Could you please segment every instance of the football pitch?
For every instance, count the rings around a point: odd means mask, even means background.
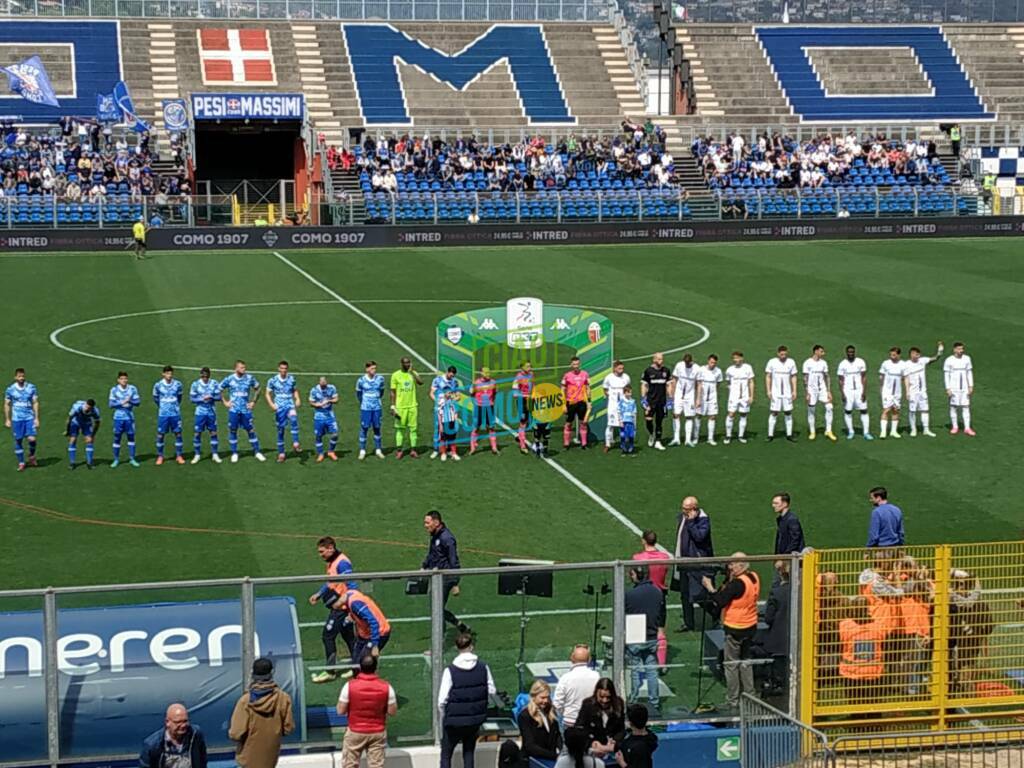
[[[863,546],[870,486],[885,485],[905,513],[909,543],[1019,539],[1021,522],[1019,362],[1024,358],[1024,271],[1017,239],[320,251],[158,252],[139,264],[123,253],[0,256],[0,294],[5,308],[0,354],[8,376],[21,365],[41,393],[40,468],[17,474],[8,432],[0,454],[1,553],[5,588],[228,577],[320,574],[316,538],[333,534],[360,572],[418,568],[426,549],[422,513],[437,507],[458,537],[464,567],[494,565],[502,556],[576,562],[627,558],[639,548],[635,529],[654,528],[671,549],[680,499],[694,493],[711,516],[717,554],[770,552],[775,538],[770,496],[788,490],[811,547]],[[636,384],[652,353],[667,349],[670,368],[688,348],[697,360],[742,350],[756,371],[758,396],[750,418],[750,443],[721,445],[724,412],[718,417],[719,445],[651,451],[641,424],[638,457],[560,449],[560,429],[554,429],[551,462],[520,454],[510,434],[500,435],[501,453],[469,457],[457,464],[394,458],[391,417],[384,420],[386,459],[356,460],[359,419],[353,384],[370,358],[387,377],[404,354],[434,362],[438,320],[468,309],[500,305],[515,295],[599,311],[614,322],[614,349]],[[764,364],[783,343],[800,365],[816,342],[825,346],[832,372],[849,342],[867,362],[872,431],[879,427],[878,367],[891,345],[932,351],[939,340],[966,342],[976,375],[974,438],[949,435],[940,361],[928,370],[934,438],[844,441],[841,407],[836,408],[837,443],[807,440],[804,406],[795,407],[798,443],[765,442]],[[205,364],[223,376],[240,357],[265,385],[280,359],[288,359],[304,398],[322,372],[339,388],[340,462],[313,463],[310,408],[299,409],[304,455],[275,464],[273,416],[260,396],[254,421],[269,462],[257,464],[242,436],[243,456],[237,465],[204,461],[195,466],[153,465],[156,409],[148,395],[164,364],[172,364],[186,388]],[[572,643],[591,640],[594,602],[582,589],[612,576],[598,571],[558,575],[554,598],[531,600],[526,663],[564,660]],[[519,600],[497,595],[494,577],[472,577],[449,605],[479,633],[479,652],[496,670],[499,687],[515,693]],[[421,705],[429,688],[427,598],[403,596],[404,582],[378,582],[372,594],[395,623],[388,672],[402,698]],[[124,368],[143,396],[137,422],[140,468],[112,468],[107,393]],[[68,471],[63,428],[72,401],[95,397],[103,412],[95,470]],[[695,702],[696,641],[670,631],[667,713],[688,709]],[[296,598],[306,663],[323,664],[319,638],[323,609],[305,603],[316,583],[260,591]],[[61,602],[66,606],[238,596],[235,590],[168,591],[96,595]],[[392,730],[403,739],[429,731],[429,712],[407,706]],[[419,443],[428,447],[432,430],[426,390],[433,375],[417,362],[426,382],[420,393]],[[309,703],[333,702],[338,686],[308,686]],[[186,455],[191,457],[191,406],[185,403]],[[678,600],[673,594],[670,626],[678,624]],[[0,611],[31,607],[9,601]],[[221,451],[227,447],[223,409]]]

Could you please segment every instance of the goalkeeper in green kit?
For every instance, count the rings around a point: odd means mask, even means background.
[[[390,383],[391,411],[396,420],[395,424],[396,434],[396,458],[400,460],[404,456],[403,445],[403,435],[407,436],[409,444],[409,453],[412,458],[419,458],[416,451],[418,410],[416,387],[424,383],[413,367],[410,358],[404,356],[401,360],[401,369],[391,374]]]

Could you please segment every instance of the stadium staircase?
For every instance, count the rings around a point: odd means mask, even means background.
[[[342,191],[352,200],[352,218],[354,223],[360,223],[366,220],[366,209],[364,197],[359,182],[359,174],[355,172],[345,172],[336,168],[331,174],[331,179],[335,192]],[[342,211],[342,223],[347,223],[347,211]]]
[[[122,20],[123,70],[142,118],[154,123],[157,135],[163,140],[162,99],[187,97],[194,92],[301,92],[306,97],[309,119],[329,144],[342,145],[348,138],[347,129],[363,127],[351,66],[339,23],[230,20]],[[612,27],[587,24],[549,24],[543,28],[570,110],[577,119],[578,131],[617,130],[624,115],[642,116],[643,103],[628,65],[623,47]],[[507,64],[499,64],[459,93],[413,67],[400,64],[402,79],[416,132],[462,131],[515,128],[530,129],[516,95]],[[268,29],[275,66],[276,84],[270,87],[234,84],[204,85],[197,32],[201,28]],[[448,53],[457,51],[490,28],[487,23],[403,23],[397,28]]]
[[[998,113],[1000,121],[1019,123],[1024,119],[1024,89],[1020,86],[1024,78],[1024,27],[1007,27],[984,25],[968,25],[952,26],[943,27],[947,38],[978,89],[988,108]]]

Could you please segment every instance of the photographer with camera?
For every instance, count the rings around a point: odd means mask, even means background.
[[[704,576],[702,583],[714,603],[721,611],[721,619],[725,634],[724,663],[728,706],[734,711],[738,711],[741,692],[754,693],[753,669],[746,661],[750,658],[751,646],[757,630],[758,618],[757,605],[760,589],[758,574],[751,572],[744,552],[735,552],[726,567],[728,578],[717,590],[711,577]]]

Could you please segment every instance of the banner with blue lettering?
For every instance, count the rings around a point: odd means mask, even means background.
[[[46,70],[39,56],[33,56],[20,63],[4,67],[3,71],[7,74],[11,91],[20,95],[25,99],[33,103],[56,107],[60,106]]]
[[[235,120],[250,119],[301,120],[304,116],[304,98],[302,94],[213,93],[192,93],[192,112],[194,120],[225,119]]]
[[[115,123],[121,121],[121,112],[117,105],[114,95],[112,94],[97,94],[96,113],[97,120],[104,123]]]
[[[58,656],[62,757],[138,752],[142,739],[162,726],[167,705],[179,700],[189,709],[191,721],[201,727],[210,746],[230,746],[226,730],[235,703],[242,691],[240,603],[228,601],[59,610],[58,615]],[[0,614],[0,759],[17,761],[45,758],[47,750],[44,673],[43,619],[40,611]],[[288,598],[265,598],[256,600],[257,654],[273,659],[275,680],[293,699],[297,722],[302,722],[303,684],[300,644],[294,602]],[[301,740],[300,727],[288,741]]]

